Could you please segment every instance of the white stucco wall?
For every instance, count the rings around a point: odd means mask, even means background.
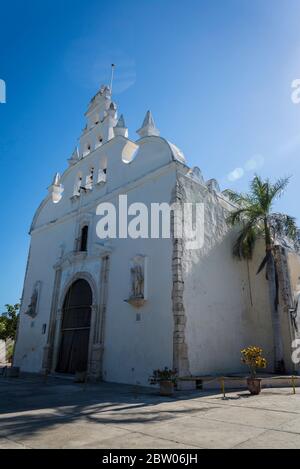
[[[46,346],[55,274],[53,265],[63,258],[59,298],[59,304],[63,303],[62,293],[74,275],[80,272],[87,272],[92,275],[95,283],[100,291],[101,255],[99,249],[100,240],[96,237],[96,224],[99,218],[96,214],[96,207],[101,202],[113,202],[117,207],[118,195],[128,194],[128,204],[135,202],[142,202],[149,206],[151,202],[170,202],[171,195],[176,179],[175,164],[172,160],[172,151],[166,141],[156,137],[146,137],[140,141],[140,149],[134,161],[129,164],[122,162],[123,151],[128,141],[122,137],[118,137],[94,151],[66,171],[62,176],[61,181],[64,187],[63,197],[58,204],[53,204],[49,196],[43,201],[34,218],[31,230],[31,244],[23,295],[18,336],[14,360],[15,365],[25,371],[40,372],[42,367],[43,349]],[[110,255],[110,268],[104,339],[104,378],[109,381],[147,384],[149,376],[154,368],[172,366],[173,319],[171,302],[172,280],[171,264],[172,248],[171,240],[132,239],[116,240],[109,241]],[[147,257],[147,282],[148,298],[146,304],[138,311],[124,301],[130,294],[130,261],[137,253]],[[103,184],[94,184],[93,190],[74,200],[72,197],[77,174],[81,171],[84,180],[91,166],[97,169],[104,155],[107,159],[107,182]],[[75,239],[78,235],[78,227],[85,219],[89,222],[88,254],[83,259],[68,263],[68,254],[74,250]],[[34,286],[37,281],[41,281],[41,287],[37,316],[33,319],[26,314]],[[47,324],[46,334],[42,334],[43,324]],[[140,313],[140,321],[136,320],[136,312]],[[56,344],[59,344],[59,334],[56,334]]]
[[[14,361],[15,365],[21,367],[23,371],[36,372],[40,372],[42,363],[43,348],[46,344],[47,338],[55,272],[53,267],[55,263],[59,258],[61,250],[60,246],[63,242],[68,250],[72,251],[74,242],[74,230],[75,226],[70,220],[63,223],[59,223],[50,228],[48,227],[32,232],[31,244],[22,302],[20,313],[20,319],[17,342],[15,350]],[[41,285],[37,316],[33,319],[25,313],[28,308],[34,286],[37,281],[41,281]],[[42,330],[43,324],[47,324],[47,329],[46,334],[42,334]]]
[[[122,240],[118,239],[112,242],[113,250],[111,258],[105,337],[104,372],[105,379],[112,381],[147,384],[149,376],[154,369],[167,366],[172,367],[173,333],[173,321],[171,301],[172,281],[171,263],[172,249],[172,243],[170,239],[130,239]],[[175,184],[175,170],[163,174],[157,179],[153,179],[128,193],[128,203],[138,200],[145,203],[149,208],[151,202],[169,202],[172,190]],[[129,267],[131,258],[137,254],[141,254],[147,257],[147,303],[140,309],[136,309],[124,301],[130,294],[130,276]],[[140,322],[136,320],[137,312],[141,314]]]
[[[184,250],[184,305],[187,318],[186,333],[190,370],[193,375],[199,375],[247,371],[240,361],[240,350],[249,345],[259,345],[263,348],[270,364],[273,365],[273,345],[271,319],[268,302],[268,294],[267,283],[263,273],[256,277],[256,272],[263,255],[263,249],[258,247],[253,259],[249,264],[250,277],[248,276],[247,263],[233,258],[232,251],[235,236],[235,232],[229,231],[225,221],[227,201],[220,199],[215,192],[209,192],[205,186],[192,181],[186,177],[180,177],[186,193],[186,199],[191,202],[203,202],[205,209],[205,235],[203,248],[195,250]],[[252,306],[250,296],[250,282],[252,293]]]
[[[183,322],[177,325],[179,334],[184,330],[191,374],[197,375],[245,371],[240,361],[240,349],[251,344],[262,346],[269,363],[273,364],[273,342],[267,283],[263,273],[256,277],[256,271],[263,255],[263,245],[258,245],[251,263],[240,262],[231,257],[235,233],[228,230],[225,218],[228,202],[213,190],[214,184],[209,184],[210,189],[202,182],[191,178],[201,174],[199,170],[187,176],[188,169],[184,164],[184,156],[176,147],[157,135],[157,128],[149,132],[149,122],[138,135],[147,135],[134,142],[125,137],[127,129],[114,130],[110,122],[116,123],[116,109],[109,110],[110,116],[105,116],[104,111],[110,109],[110,93],[104,92],[91,101],[87,116],[88,124],[80,138],[79,151],[73,153],[69,168],[57,179],[64,189],[61,200],[54,205],[50,194],[44,199],[35,214],[31,228],[31,244],[24,286],[14,364],[25,371],[41,372],[43,353],[47,340],[55,276],[54,265],[59,265],[62,271],[58,292],[58,310],[63,301],[63,296],[72,279],[84,272],[91,277],[95,292],[93,303],[99,302],[101,270],[101,255],[107,251],[110,257],[108,289],[104,335],[103,378],[108,381],[146,384],[154,368],[173,367],[173,343],[174,323],[172,295],[174,273],[173,244],[170,239],[112,239],[104,243],[96,237],[96,225],[99,218],[95,213],[99,202],[112,202],[117,208],[119,195],[128,195],[128,204],[142,201],[149,209],[152,202],[171,202],[178,177],[185,190],[187,202],[203,202],[205,206],[205,242],[202,248],[194,250],[183,249],[184,308],[186,317],[176,318]],[[130,261],[136,255],[146,256],[146,278],[147,300],[142,308],[136,309],[125,301],[130,295]],[[75,242],[83,223],[89,223],[88,253],[82,256],[74,255]],[[36,281],[41,283],[36,318],[30,318],[26,313]],[[92,169],[95,174],[92,191],[81,192],[79,197],[74,197],[74,188],[80,174],[82,178],[80,185],[84,185]],[[98,170],[106,168],[106,182],[98,183]],[[57,325],[54,346],[59,347],[60,330]],[[181,298],[177,291],[177,308],[181,311]],[[46,334],[42,333],[44,323],[47,327]]]
[[[283,334],[284,356],[287,371],[290,373],[295,373],[299,374],[300,368],[300,364],[292,360],[292,355],[298,348],[298,342],[292,343],[295,339],[299,341],[300,337],[300,258],[300,254],[287,249],[285,251],[285,256],[281,256],[286,259],[286,265],[282,265],[283,272],[286,273],[287,277],[285,285],[286,291],[284,291],[280,298],[281,318],[281,327]],[[284,301],[283,294],[285,297],[285,303]]]

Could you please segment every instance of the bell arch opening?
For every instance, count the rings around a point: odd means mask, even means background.
[[[62,311],[61,338],[57,365],[56,371],[62,373],[74,374],[77,372],[83,372],[87,370],[88,363],[89,343],[91,320],[92,303],[93,299],[92,290],[88,282],[83,279],[78,279],[71,284],[64,299]]]

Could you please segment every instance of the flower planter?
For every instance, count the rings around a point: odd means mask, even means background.
[[[171,381],[162,380],[161,382],[160,380],[160,395],[165,396],[172,396],[174,393],[174,383]]]
[[[177,381],[177,371],[166,367],[162,369],[157,369],[153,370],[153,374],[149,377],[149,380],[150,384],[155,385],[159,384],[160,386],[160,395],[165,396],[169,396],[173,395],[174,391],[174,387]]]
[[[260,394],[261,390],[261,379],[255,378],[248,378],[247,381],[248,390],[250,391],[251,395],[256,395]]]

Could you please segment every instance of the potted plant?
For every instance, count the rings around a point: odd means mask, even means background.
[[[261,390],[261,379],[256,377],[256,372],[257,368],[266,368],[267,364],[267,360],[262,356],[263,351],[260,347],[254,346],[249,346],[241,351],[242,359],[241,357],[242,362],[248,366],[250,370],[250,377],[247,378],[248,389],[252,395],[256,395],[260,394]]]
[[[177,378],[177,371],[175,370],[170,369],[167,367],[163,368],[165,369],[157,369],[153,371],[153,374],[149,379],[150,384],[154,385],[159,383],[160,387],[160,395],[165,396],[169,396],[173,395],[174,391],[174,386],[176,382]]]

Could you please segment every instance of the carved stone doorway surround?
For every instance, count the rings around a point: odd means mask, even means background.
[[[64,299],[70,286],[78,279],[83,279],[87,281],[91,288],[93,296],[91,311],[91,321],[88,358],[88,366],[87,370],[88,378],[95,380],[101,380],[102,376],[103,362],[105,321],[107,301],[109,266],[109,255],[103,255],[101,258],[101,269],[100,278],[98,283],[88,271],[79,271],[62,287],[61,283],[62,275],[62,267],[61,263],[55,264],[55,275],[51,306],[47,342],[44,348],[42,368],[42,373],[47,374],[54,372],[57,363],[61,337],[62,307]]]

